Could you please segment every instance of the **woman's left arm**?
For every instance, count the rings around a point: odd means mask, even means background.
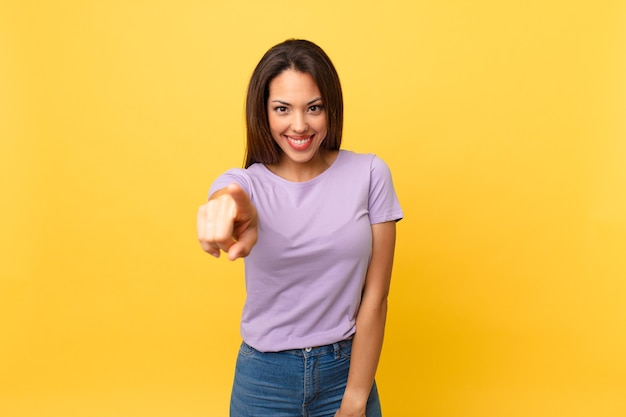
[[[367,402],[373,383],[382,348],[387,311],[387,300],[390,284],[394,254],[396,233],[396,225],[394,221],[372,224],[372,255],[367,274],[360,307],[356,321],[356,332],[353,340],[350,369],[346,388],[341,405],[335,416],[340,417],[364,417]]]

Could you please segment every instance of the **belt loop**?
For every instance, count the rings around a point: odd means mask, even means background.
[[[337,359],[339,358],[340,346],[338,342],[334,343],[333,344],[334,358]]]

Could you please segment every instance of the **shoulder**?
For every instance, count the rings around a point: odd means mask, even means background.
[[[345,161],[358,161],[362,162],[370,160],[376,156],[370,153],[359,153],[351,150],[341,149],[339,152],[340,158],[338,159]]]
[[[389,171],[389,168],[385,161],[373,153],[359,153],[348,150],[340,150],[341,158],[339,158],[340,162],[345,166],[354,167],[361,166],[369,169],[374,176],[379,175],[388,175]]]
[[[358,167],[371,167],[377,157],[376,155],[369,153],[358,153],[353,151],[347,150],[341,150],[337,159],[337,162],[342,166],[346,166],[351,168]]]
[[[237,168],[233,168],[226,171],[215,179],[215,180],[211,185],[209,192],[209,197],[215,192],[233,183],[235,183],[242,187],[248,194],[251,194],[252,188],[251,172],[249,169]]]

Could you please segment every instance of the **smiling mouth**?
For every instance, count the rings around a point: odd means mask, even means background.
[[[314,135],[310,135],[312,136],[301,137],[297,137],[287,136],[287,139],[292,143],[299,146],[302,145],[306,144],[307,142],[311,141]]]

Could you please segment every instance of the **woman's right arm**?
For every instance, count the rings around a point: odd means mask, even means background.
[[[234,183],[213,193],[207,202],[198,209],[197,219],[198,239],[203,250],[216,257],[220,256],[221,251],[227,252],[229,260],[234,260],[248,255],[257,241],[257,231],[258,219],[257,212],[247,193],[238,185]]]

